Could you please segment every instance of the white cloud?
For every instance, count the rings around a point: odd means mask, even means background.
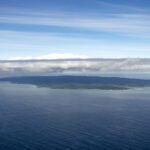
[[[150,70],[150,59],[93,59],[69,60],[63,60],[59,59],[61,60],[48,60],[50,61],[44,60],[46,61],[39,60],[31,61],[27,60],[21,61],[1,61],[0,64],[0,76],[9,76],[16,75],[14,76],[21,75],[39,75],[43,74],[45,75],[53,73],[63,73],[67,72],[82,73],[86,74],[87,73],[97,72],[101,73],[114,72],[149,72]]]
[[[31,56],[25,57],[18,57],[8,58],[8,60],[46,60],[61,59],[86,59],[89,57],[85,55],[76,55],[69,53],[52,53],[54,54],[50,54],[36,57],[29,57]]]

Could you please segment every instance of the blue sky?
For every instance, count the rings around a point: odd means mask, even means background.
[[[150,0],[128,0],[124,1],[120,0],[24,0],[0,0],[0,59],[5,59],[15,57],[28,57],[26,56],[37,57],[54,53],[68,53],[80,55],[86,55],[90,57],[111,58],[134,57],[150,57]]]

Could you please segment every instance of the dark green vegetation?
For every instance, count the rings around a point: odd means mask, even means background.
[[[103,77],[85,76],[29,76],[25,77],[14,77],[4,78],[0,79],[0,81],[6,81],[19,84],[30,84],[35,85],[39,87],[47,87],[55,89],[107,89],[121,90],[128,89],[138,87],[150,87],[150,80],[133,79],[114,77]]]

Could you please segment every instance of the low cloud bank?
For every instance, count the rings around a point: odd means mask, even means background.
[[[72,59],[66,60],[68,59],[64,60],[58,59],[60,60],[34,60],[14,61],[0,61],[0,77],[8,76],[21,75],[35,75],[45,74],[45,75],[53,73],[58,73],[73,72],[75,73],[98,72],[139,72],[150,71],[150,59],[78,59],[70,60]]]

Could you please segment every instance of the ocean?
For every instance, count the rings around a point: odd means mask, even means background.
[[[142,88],[126,90],[77,90],[38,88],[32,85],[26,85],[6,83],[0,83],[0,150],[150,150],[150,88]]]

